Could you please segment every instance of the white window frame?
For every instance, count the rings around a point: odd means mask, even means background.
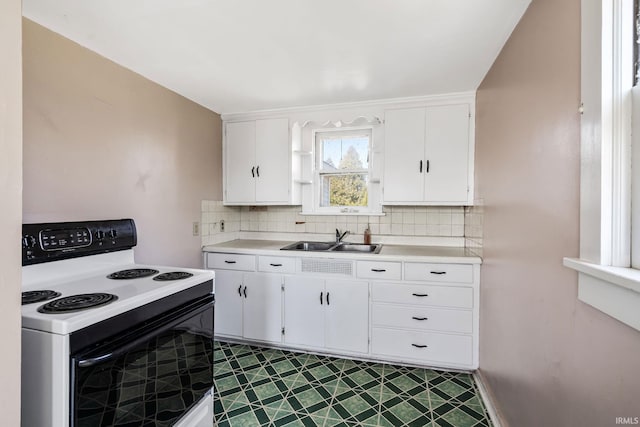
[[[640,270],[632,268],[632,171],[632,134],[631,130],[633,69],[633,26],[631,21],[633,16],[633,0],[582,0],[581,97],[581,150],[580,259],[565,258],[564,264],[579,272],[578,298],[628,325],[640,330]],[[633,257],[637,255],[634,248]],[[637,234],[636,226],[633,234]]]
[[[335,215],[346,214],[367,215],[375,213],[372,208],[375,197],[372,198],[373,187],[371,178],[372,174],[373,148],[373,128],[370,125],[361,127],[349,127],[333,129],[317,129],[312,132],[313,149],[314,203],[314,213]],[[368,177],[367,182],[368,202],[368,206],[352,207],[326,207],[320,206],[322,195],[322,186],[320,168],[321,157],[320,152],[320,143],[319,138],[328,134],[345,135],[343,136],[367,134],[369,138],[368,155],[368,168],[360,170],[350,170],[351,173],[366,172]]]

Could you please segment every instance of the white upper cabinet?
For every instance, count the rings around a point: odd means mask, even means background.
[[[446,205],[468,205],[473,203],[473,138],[470,131],[471,121],[471,106],[467,103],[392,110],[385,111],[385,155],[383,204]]]
[[[291,184],[291,148],[289,133],[289,122],[287,118],[256,120],[225,123],[224,154],[224,203],[229,204],[290,204]]]

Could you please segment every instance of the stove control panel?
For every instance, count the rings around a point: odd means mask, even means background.
[[[130,219],[116,220],[54,223],[23,224],[22,249],[22,266],[27,265],[91,255],[119,250],[125,250],[133,247],[137,244],[136,230],[134,221]]]

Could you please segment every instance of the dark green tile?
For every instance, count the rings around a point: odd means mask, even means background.
[[[492,426],[471,375],[464,373],[440,371],[342,359],[249,346],[216,342],[214,370],[215,381],[214,418],[217,426],[325,426],[436,427]]]

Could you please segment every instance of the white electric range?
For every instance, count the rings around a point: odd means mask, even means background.
[[[22,389],[22,425],[43,427],[110,426],[211,426],[213,422],[213,351],[214,275],[212,271],[135,264],[133,248],[137,242],[134,220],[23,224]]]

